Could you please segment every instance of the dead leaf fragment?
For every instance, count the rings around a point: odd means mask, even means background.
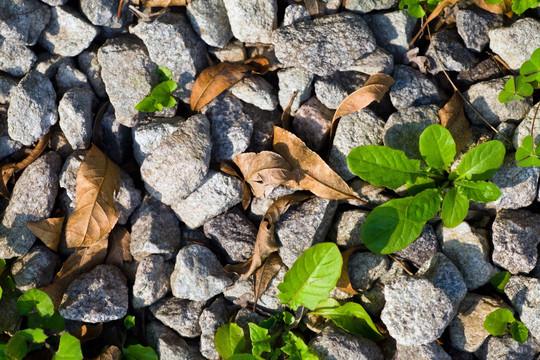
[[[57,251],[62,231],[63,224],[65,219],[65,215],[60,217],[48,218],[33,222],[27,222],[26,224],[27,228],[49,248],[54,251]]]
[[[276,274],[281,268],[283,263],[280,257],[277,253],[272,253],[264,262],[262,266],[255,272],[254,279],[254,301],[253,310],[254,312],[259,298],[265,292],[268,287],[269,283]]]
[[[224,162],[220,162],[220,170],[226,174],[233,176],[241,180],[243,184],[243,196],[242,203],[241,203],[244,210],[247,210],[248,207],[251,202],[252,194],[250,188],[243,177],[240,175],[234,167]]]
[[[130,246],[131,238],[130,234],[124,226],[116,226],[109,235],[108,252],[104,263],[115,265],[121,269],[123,269],[125,263],[129,263],[133,261],[133,258],[130,252]]]
[[[461,0],[444,0],[437,5],[437,6],[431,13],[418,32],[409,44],[409,47],[413,47],[412,46],[420,36],[423,32],[427,25],[436,18],[437,18],[444,8],[455,4]],[[485,0],[480,0],[483,1]]]
[[[490,4],[483,0],[472,0],[473,4],[489,12],[501,15],[504,15],[510,18],[513,16],[512,5],[512,0],[503,0],[496,4]]]
[[[81,343],[97,338],[101,333],[103,328],[103,323],[99,323],[97,324],[84,324],[76,330],[74,334],[73,335],[79,339]]]
[[[98,356],[92,359],[93,360],[118,360],[121,358],[122,354],[121,350],[117,347],[113,345],[108,345],[110,346],[105,347]]]
[[[289,101],[281,116],[281,123],[282,127],[286,130],[290,130],[290,123],[291,111],[294,100],[297,94],[296,90],[295,92],[293,92]]]
[[[466,145],[472,135],[468,120],[465,116],[463,106],[463,100],[459,94],[456,91],[452,97],[444,107],[440,109],[438,113],[441,123],[441,125],[449,130],[456,143],[456,151],[459,153]]]
[[[418,56],[419,50],[418,46],[415,48],[411,49],[404,54],[404,64],[411,64],[416,65],[416,67],[421,73],[425,74],[428,72],[428,68],[430,63],[428,58],[425,56]]]
[[[359,293],[353,289],[348,272],[348,262],[350,257],[355,251],[360,249],[360,246],[356,246],[348,249],[342,252],[343,263],[342,266],[341,275],[336,284],[336,287],[342,291],[346,292],[347,294],[354,295]]]
[[[187,6],[188,3],[189,5],[190,0],[136,0],[134,1],[133,1],[135,5],[142,4],[143,7],[161,7],[182,6]]]
[[[69,218],[66,227],[66,241],[68,247],[92,246],[107,236],[118,220],[120,213],[116,209],[114,203],[114,195],[119,189],[120,168],[103,153],[97,146],[93,145],[86,155],[78,171],[76,181],[76,206],[74,212]]]

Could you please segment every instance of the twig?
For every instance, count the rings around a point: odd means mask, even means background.
[[[414,274],[408,269],[407,268],[404,264],[394,257],[392,255],[388,254],[388,255],[391,259],[399,264],[404,270],[408,275],[413,276]]]

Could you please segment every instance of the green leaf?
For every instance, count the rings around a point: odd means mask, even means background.
[[[476,182],[462,179],[455,182],[455,186],[457,187],[459,193],[463,195],[469,199],[477,202],[488,203],[497,200],[501,195],[501,191],[495,184],[483,181]]]
[[[158,66],[160,67],[157,67],[156,72],[159,76],[159,81],[162,82],[173,79],[172,78],[172,72],[167,68],[162,66]]]
[[[467,214],[469,206],[469,199],[460,193],[457,188],[454,187],[448,191],[443,201],[442,207],[442,211],[441,215],[444,226],[449,228],[453,228],[459,225],[465,218]]]
[[[35,343],[43,343],[48,337],[44,332],[42,329],[25,329],[20,331],[16,334],[19,334],[23,336],[29,341]]]
[[[536,80],[537,82],[540,78],[540,47],[532,53],[530,60],[524,62],[520,69],[520,74],[524,76],[526,81],[530,82]]]
[[[161,83],[154,88],[151,93],[151,97],[155,99],[159,103],[166,107],[173,107],[176,103],[175,99],[169,94],[177,88],[176,82],[168,80],[170,81],[165,81]]]
[[[28,316],[28,328],[36,328],[49,329],[55,332],[60,332],[65,329],[65,320],[57,313],[59,312],[55,312],[51,317],[45,316],[46,317],[41,316],[37,313],[33,313]]]
[[[78,339],[67,332],[61,335],[59,345],[58,351],[54,354],[52,360],[82,360],[83,356],[79,339]],[[155,360],[158,360],[156,356]]]
[[[537,8],[540,3],[538,0],[513,0],[512,7],[512,11],[517,14],[521,14],[523,13],[530,8]]]
[[[406,217],[407,209],[411,204],[413,197],[399,199],[393,199],[380,206],[376,207],[367,217],[364,225],[361,230],[362,239],[367,248],[374,253],[387,254],[395,252],[405,248],[419,236],[426,221],[415,221]]]
[[[162,110],[162,106],[155,99],[151,97],[146,97],[140,102],[135,106],[135,109],[142,112],[151,112],[160,111]]]
[[[438,189],[427,189],[416,195],[413,198],[406,210],[406,218],[416,222],[426,222],[435,216],[440,209],[441,203],[442,200]]]
[[[9,359],[6,354],[5,350],[6,346],[6,344],[2,343],[0,343],[0,360],[9,360]]]
[[[457,167],[456,171],[459,176],[458,179],[464,179],[476,181],[481,180],[487,180],[493,176],[502,164],[505,154],[505,148],[501,141],[493,140],[484,143],[470,150],[462,159]]]
[[[318,357],[311,353],[309,349],[303,340],[292,333],[289,331],[283,335],[283,339],[286,345],[282,347],[281,350],[288,355],[289,355],[288,360],[318,360]]]
[[[341,274],[342,258],[340,251],[336,244],[332,243],[319,243],[306,250],[295,262],[285,275],[283,282],[278,285],[279,292],[278,297],[282,303],[288,305],[292,310],[297,310],[300,305],[310,309],[314,309],[320,301],[328,298],[330,292],[335,286]]]
[[[410,15],[417,18],[421,18],[425,16],[425,12],[421,6],[419,5],[420,1],[418,0],[401,0],[399,4],[399,9],[404,9],[405,6],[407,6],[407,10]]]
[[[407,193],[412,196],[413,196],[427,189],[433,189],[437,187],[435,180],[431,178],[426,178],[418,177],[414,183],[412,184],[407,184],[406,187]]]
[[[511,274],[507,271],[501,271],[495,275],[490,279],[490,283],[494,286],[497,291],[501,293],[504,293],[504,289],[511,277]]]
[[[231,356],[228,360],[265,360],[260,357],[257,357],[251,354],[243,353],[241,354],[235,354]]]
[[[492,4],[492,5],[500,3],[500,2],[504,0],[485,0],[488,4]]]
[[[283,322],[288,325],[292,325],[295,321],[295,317],[292,313],[285,311],[283,314]]]
[[[234,354],[242,353],[244,351],[245,345],[244,331],[241,327],[234,323],[229,323],[231,324],[226,324],[219,327],[215,335],[214,340],[216,349],[220,356],[227,360]]]
[[[124,325],[126,329],[129,329],[135,326],[135,316],[131,315],[127,315],[124,320]]]
[[[533,138],[528,134],[523,140],[521,146],[517,150],[515,154],[515,158],[518,166],[524,167],[533,166],[540,166],[540,159],[538,159],[538,154],[535,154],[540,152],[540,147],[537,146],[536,153],[534,147],[535,147]]]
[[[456,154],[456,146],[451,134],[446,128],[438,124],[434,124],[426,128],[420,136],[419,143],[420,152],[426,164],[432,167],[445,170],[449,168]]]
[[[424,177],[428,177],[422,172],[420,172],[420,161],[416,160],[408,159],[403,151],[393,149],[383,146],[368,145],[358,147],[352,150],[347,158],[348,165],[352,172],[359,176],[363,180],[377,186],[386,187],[391,189],[395,189],[406,183],[414,183],[419,176]]]
[[[521,321],[516,321],[511,324],[510,331],[512,338],[516,341],[521,344],[525,343],[527,339],[529,334],[528,330],[525,326]]]
[[[130,360],[159,360],[158,356],[154,350],[154,349],[150,347],[146,347],[139,344],[134,344],[122,349],[122,352],[125,359]]]
[[[49,317],[54,314],[54,306],[49,296],[44,292],[40,290],[36,289],[31,289],[19,297],[17,304],[17,309],[20,315],[28,315],[36,308],[38,313],[42,316]]]
[[[533,155],[520,161],[515,165],[522,167],[527,167],[531,166],[540,167],[540,160],[537,156]],[[517,153],[516,151],[516,155],[517,157]]]
[[[341,306],[337,307],[319,308],[309,314],[324,316],[332,321],[340,328],[350,333],[368,338],[376,341],[382,339],[383,337],[378,330],[369,315],[361,305],[353,302],[349,302]]]
[[[252,351],[253,355],[257,356],[261,356],[262,352],[271,352],[272,350],[271,343],[272,337],[268,334],[268,330],[253,323],[248,323],[250,331],[250,337],[252,345]]]
[[[0,259],[0,274],[3,271],[6,265],[6,260],[4,259]]]
[[[5,353],[10,360],[22,360],[26,355],[28,350],[27,343],[27,338],[21,334],[15,333],[11,338],[7,344],[5,348]]]
[[[492,335],[496,336],[503,335],[506,331],[508,323],[514,323],[515,319],[511,311],[505,308],[500,308],[488,314],[484,322],[484,328]]]

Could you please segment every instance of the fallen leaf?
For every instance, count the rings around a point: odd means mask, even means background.
[[[296,90],[295,92],[293,92],[289,101],[281,116],[281,122],[282,126],[285,130],[289,130],[290,128],[290,123],[291,111],[294,100],[297,94]]]
[[[361,248],[360,246],[356,246],[348,249],[342,252],[342,256],[343,260],[341,275],[336,284],[336,287],[340,290],[345,292],[348,294],[355,295],[359,293],[353,289],[348,272],[348,262],[351,255],[357,250]]]
[[[78,171],[76,181],[76,206],[74,211],[67,221],[66,230],[66,241],[68,247],[91,246],[107,236],[118,220],[120,213],[116,210],[113,198],[119,187],[120,168],[105,155],[97,146],[93,145],[86,155]]]
[[[125,263],[129,263],[133,261],[133,258],[130,252],[130,246],[131,238],[130,234],[124,226],[116,226],[109,235],[108,252],[104,263],[115,265],[121,269],[123,269]]]
[[[264,262],[262,266],[255,272],[254,277],[254,301],[253,310],[254,312],[259,298],[265,292],[268,287],[269,283],[276,274],[281,268],[283,263],[280,257],[277,253],[272,253]]]
[[[269,70],[270,64],[268,60],[266,58],[258,56],[259,57],[255,57],[247,59],[244,63],[244,64],[249,65],[251,66],[251,70],[253,74],[265,75]]]
[[[415,48],[411,49],[404,54],[404,63],[405,65],[410,64],[416,65],[416,67],[421,73],[426,74],[428,71],[428,67],[430,63],[428,58],[425,56],[418,56],[419,50],[418,46]]]
[[[27,228],[49,248],[54,251],[57,251],[62,231],[63,224],[65,219],[65,215],[60,217],[55,217],[43,219],[38,221],[30,222],[26,223]]]
[[[121,350],[117,347],[113,345],[108,345],[108,346],[104,348],[98,356],[92,359],[93,360],[118,360],[121,358],[122,354]]]
[[[490,4],[483,0],[472,0],[473,4],[489,12],[501,15],[504,15],[510,18],[513,16],[512,5],[512,0],[503,0],[496,4]]]
[[[444,107],[440,109],[438,113],[441,123],[441,125],[449,130],[456,143],[456,151],[459,153],[466,145],[472,135],[472,132],[469,126],[469,122],[465,116],[463,106],[463,100],[459,94],[456,91],[454,94]]]
[[[187,6],[191,0],[135,0],[133,4],[137,5],[140,3],[143,7],[160,7],[181,6]]]
[[[96,324],[84,324],[77,329],[72,335],[79,339],[81,343],[97,338],[101,333],[103,328],[103,323],[100,323]]]
[[[245,180],[250,186],[255,197],[268,197],[274,189],[279,186],[295,180],[293,175],[291,166],[279,154],[269,151],[263,151],[259,153],[245,153],[237,155],[233,160],[242,173]]]
[[[274,126],[274,150],[284,158],[291,166],[294,171],[298,188],[310,191],[321,198],[334,200],[349,199],[354,199],[362,201],[343,179],[330,168],[319,155],[308,148],[302,140],[290,132],[279,127]]]
[[[374,101],[380,102],[383,97],[387,93],[394,82],[393,78],[387,74],[377,73],[378,74],[371,75],[362,87],[345,98],[338,107],[332,119],[331,132],[331,137],[332,137],[337,126],[337,119],[362,109],[366,107]]]
[[[243,196],[242,203],[241,203],[244,210],[247,210],[251,201],[252,196],[251,191],[248,185],[243,177],[230,165],[224,162],[220,162],[220,170],[226,174],[233,176],[241,180],[243,184]]]
[[[320,14],[320,12],[318,0],[304,0],[305,7],[307,10],[310,16],[316,16]]]
[[[437,5],[437,6],[431,13],[427,19],[423,24],[418,32],[409,44],[409,47],[413,47],[412,46],[423,32],[427,25],[433,20],[438,17],[442,10],[448,6],[456,4],[456,3],[461,0],[444,0]],[[483,1],[485,0],[480,0]]]

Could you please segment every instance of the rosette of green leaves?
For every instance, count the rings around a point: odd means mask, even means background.
[[[513,339],[522,344],[527,340],[529,333],[525,325],[520,321],[516,320],[514,316],[510,310],[505,308],[500,308],[488,314],[484,322],[484,327],[491,335],[498,336],[505,334],[509,324],[510,326],[510,332]]]
[[[513,0],[512,3],[512,11],[517,14],[521,14],[530,8],[535,8],[539,6],[540,4],[540,0]],[[487,0],[485,1],[489,4],[497,4],[504,0]]]
[[[423,18],[426,14],[422,4],[423,2],[429,11],[433,11],[442,0],[401,0],[399,4],[399,9],[404,9],[406,5],[409,15],[418,18]]]
[[[535,90],[540,88],[540,47],[532,53],[530,60],[524,62],[520,68],[520,75],[510,78],[505,84],[504,90],[500,91],[498,98],[500,103],[507,103],[517,99],[517,100],[521,100],[532,95]],[[540,3],[537,1],[536,6]]]
[[[136,111],[149,112],[161,111],[165,107],[170,108],[175,106],[176,100],[171,95],[172,92],[177,89],[177,83],[171,80],[172,78],[172,74],[170,70],[164,67],[158,67],[156,70],[159,76],[160,84],[153,89],[150,95],[145,98],[135,106]]]

